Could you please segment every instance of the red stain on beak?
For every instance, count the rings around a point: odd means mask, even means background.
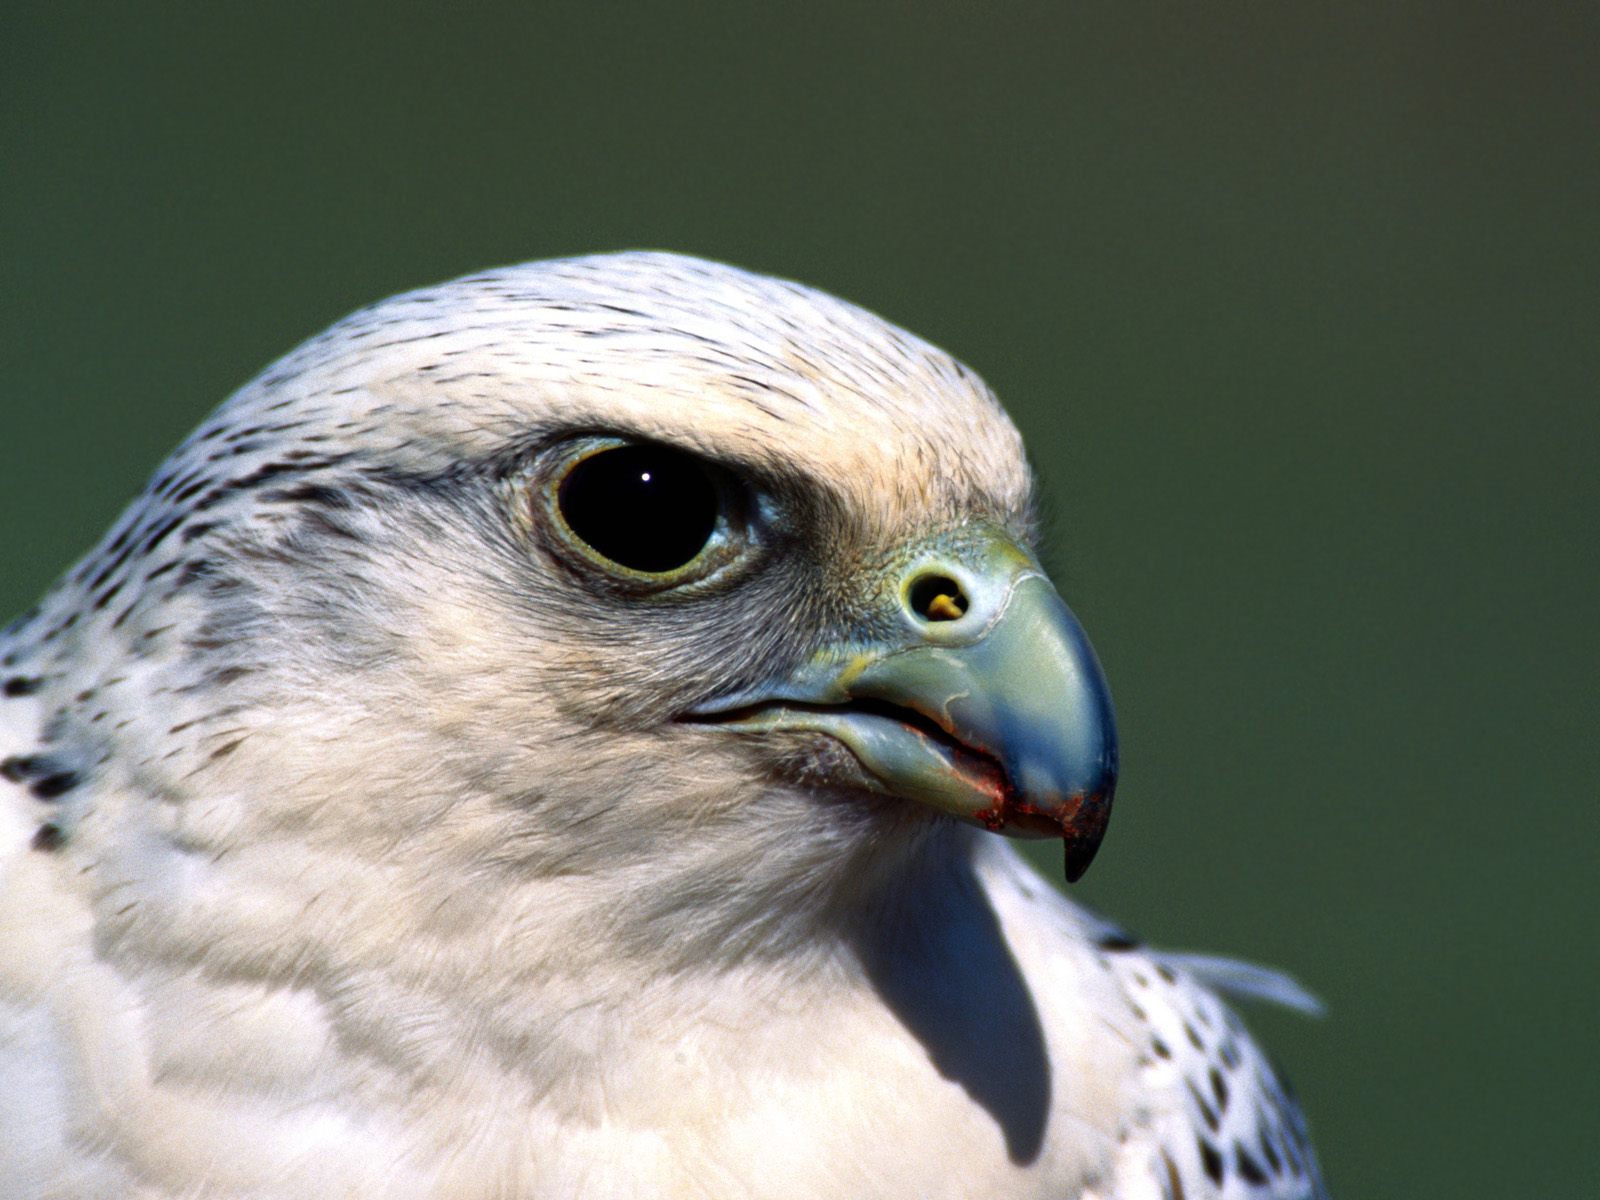
[[[1039,836],[1056,836],[1063,839],[1065,852],[1065,876],[1068,883],[1076,883],[1090,866],[1105,835],[1111,807],[1109,795],[1097,792],[1071,794],[1058,806],[1046,807],[1021,799],[1008,786],[1000,795],[996,804],[974,814],[975,819],[991,831],[1002,832],[1011,827]]]

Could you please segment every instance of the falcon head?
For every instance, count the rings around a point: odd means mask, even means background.
[[[473,878],[496,873],[584,880],[605,866],[681,912],[705,898],[744,895],[769,906],[823,894],[841,867],[899,861],[963,826],[1064,840],[1069,880],[1086,869],[1106,827],[1118,761],[1109,693],[1091,647],[1036,559],[1028,472],[1019,436],[988,388],[962,364],[876,316],[810,289],[688,257],[630,252],[512,267],[393,298],[353,315],[267,370],[195,431],[76,579],[96,617],[71,636],[121,639],[149,665],[122,737],[149,730],[137,768],[169,805],[172,836],[214,850],[291,838],[389,867],[410,854]]]

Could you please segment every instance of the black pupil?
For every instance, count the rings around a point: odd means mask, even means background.
[[[560,486],[558,501],[562,515],[573,532],[599,554],[625,567],[640,572],[661,573],[687,565],[704,548],[715,529],[718,512],[718,494],[704,467],[690,456],[661,447],[627,446],[595,453],[574,465]]]

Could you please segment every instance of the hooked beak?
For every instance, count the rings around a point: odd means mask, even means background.
[[[694,718],[751,735],[791,729],[826,734],[849,748],[876,790],[922,802],[997,831],[1020,836],[1059,836],[1065,841],[1066,879],[1076,882],[1092,861],[1107,826],[1117,772],[1116,734],[1109,688],[1084,631],[1031,556],[998,530],[983,528],[914,556],[896,588],[885,589],[899,610],[890,621],[874,613],[872,637],[824,647],[794,673],[694,710]]]

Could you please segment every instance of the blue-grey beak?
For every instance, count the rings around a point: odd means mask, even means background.
[[[996,831],[1025,836],[1060,836],[1065,842],[1067,879],[1076,881],[1090,865],[1106,829],[1118,770],[1115,722],[1107,683],[1084,631],[1031,556],[1000,531],[980,526],[911,553],[897,569],[899,586],[883,589],[895,613],[873,613],[871,635],[824,647],[796,672],[699,709],[695,716],[746,734],[798,729],[832,736],[851,750],[875,789],[935,806]]]

